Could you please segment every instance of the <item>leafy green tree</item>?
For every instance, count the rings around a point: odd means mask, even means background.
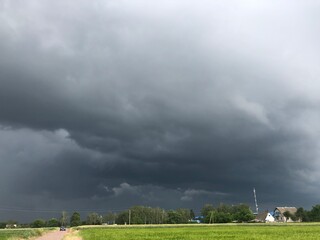
[[[124,211],[120,213],[117,216],[116,220],[116,224],[128,224],[129,222],[129,213],[128,211]]]
[[[232,215],[230,213],[226,212],[216,212],[214,213],[214,217],[213,219],[214,223],[228,223],[232,221]]]
[[[175,210],[171,210],[167,212],[167,223],[172,224],[177,224],[188,223],[190,219],[190,210],[188,209],[179,209]]]
[[[0,222],[0,229],[2,229],[6,228],[6,223],[4,222]]]
[[[158,224],[167,222],[167,214],[165,210],[157,207],[158,208],[153,208],[145,206],[134,206],[129,209],[129,210],[125,211],[121,212],[116,218],[115,222],[118,224],[129,224],[129,211],[130,211],[130,224]],[[109,222],[113,220],[114,218],[110,212],[109,214],[104,217],[104,222]]]
[[[171,210],[167,212],[168,216],[167,223],[170,224],[177,224],[181,223],[181,218],[180,214],[177,211]]]
[[[94,213],[89,213],[87,217],[87,224],[90,225],[101,225],[102,223],[102,216],[98,215],[100,214]]]
[[[184,209],[180,208],[175,211],[180,215],[180,223],[188,223],[191,219],[190,214],[190,210],[188,209]]]
[[[71,227],[78,226],[82,225],[81,224],[81,220],[80,213],[76,212],[74,212],[71,217],[70,222]]]
[[[152,213],[152,208],[148,207],[140,206],[135,206],[130,208],[131,213],[131,217],[130,222],[132,224],[144,224],[151,223]]]
[[[206,204],[206,206],[205,204],[201,210],[201,213],[204,218],[204,222],[207,223],[209,223],[212,210],[213,211],[215,211],[215,209],[212,204]]]
[[[190,219],[194,219],[195,218],[195,214],[193,210],[194,209],[190,209]]]
[[[217,212],[227,213],[231,213],[232,211],[232,207],[226,204],[222,203],[220,203],[220,204],[216,209]]]
[[[297,210],[297,212],[295,214],[296,219],[301,221],[304,222],[309,222],[310,220],[308,214],[307,210],[306,212],[302,207],[299,207]]]
[[[286,223],[289,219],[290,218],[292,217],[292,215],[289,211],[285,211],[283,214],[286,219]]]
[[[110,212],[108,213],[104,216],[103,217],[103,223],[111,224],[115,224],[117,216],[117,214],[115,213]]]
[[[242,204],[232,206],[224,204],[221,203],[218,207],[215,208],[211,205],[206,205],[202,208],[201,213],[203,214],[205,223],[223,223],[235,221],[240,222],[247,222],[254,219],[254,216],[248,205]]]
[[[299,207],[296,212],[295,215],[297,218],[302,220],[303,217],[305,213],[304,209],[301,207]]]
[[[45,221],[41,219],[36,219],[38,220],[33,221],[31,225],[32,228],[42,228],[46,226],[46,222]]]
[[[55,218],[51,218],[51,219],[47,221],[46,226],[49,227],[58,227],[60,225],[59,221]]]
[[[212,224],[210,223],[215,223],[216,219],[215,218],[217,212],[215,211],[217,210],[213,210],[209,212],[205,220],[207,221],[205,222]]]
[[[299,219],[293,214],[292,213],[290,217],[292,221],[297,221]]]
[[[320,205],[316,205],[314,206],[313,206],[311,210],[308,215],[309,215],[310,221],[315,222],[320,222]]]
[[[149,221],[147,221],[151,224],[157,224],[164,223],[166,219],[166,217],[165,210],[158,207],[156,208],[147,208],[149,209],[148,213],[149,211]]]
[[[254,219],[254,216],[248,205],[242,204],[241,204],[232,207],[232,217],[233,221],[242,222],[248,222]]]

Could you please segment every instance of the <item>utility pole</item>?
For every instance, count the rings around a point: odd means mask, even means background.
[[[131,223],[131,210],[129,208],[129,226]]]
[[[164,224],[164,216],[165,212],[166,211],[162,210],[162,222],[160,223]]]
[[[256,214],[260,213],[258,211],[258,206],[257,201],[255,188],[253,188],[254,200],[255,200]]]

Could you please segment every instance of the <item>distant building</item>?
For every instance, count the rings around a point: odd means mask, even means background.
[[[204,221],[204,217],[202,216],[196,216],[189,222],[196,223],[203,223]]]
[[[268,212],[268,213],[265,219],[266,222],[274,222],[275,220],[274,215],[273,217],[274,213],[275,212]]]
[[[6,228],[17,228],[17,224],[13,223],[14,224],[6,224]]]
[[[295,207],[278,207],[274,209],[274,214],[273,216],[276,222],[298,222],[295,220],[291,218],[293,217],[288,217],[288,219],[285,215],[285,212],[289,212],[291,216],[294,216],[297,211],[297,208]],[[299,219],[298,221],[300,221]]]
[[[267,211],[260,213],[255,216],[255,222],[274,222],[275,220],[272,213],[271,213]]]

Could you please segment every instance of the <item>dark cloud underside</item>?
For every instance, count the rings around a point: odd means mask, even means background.
[[[252,187],[256,187],[261,205],[266,208],[282,205],[309,206],[319,201],[320,195],[316,192],[320,167],[318,150],[320,126],[319,97],[319,55],[318,12],[320,5],[315,1],[261,1],[254,3],[247,1],[205,1],[201,3],[193,1],[97,1],[93,3],[85,1],[4,1],[0,2],[0,187],[0,220],[12,216],[27,219],[22,213],[1,210],[8,206],[34,210],[32,217],[38,214],[38,209],[122,209],[135,204],[142,204],[169,208],[186,207],[198,209],[205,203],[212,202],[245,203],[252,204]]]

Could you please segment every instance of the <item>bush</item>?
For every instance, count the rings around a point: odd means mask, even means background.
[[[31,225],[32,228],[42,228],[46,226],[46,225],[45,221],[41,219],[38,219],[34,221]]]

